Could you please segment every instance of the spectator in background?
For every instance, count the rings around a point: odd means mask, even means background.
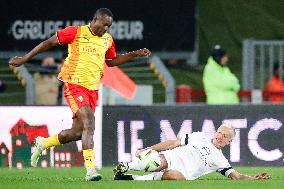
[[[35,85],[36,95],[36,104],[39,105],[57,105],[57,99],[59,91],[59,82],[56,76],[58,69],[56,64],[54,58],[50,56],[47,56],[42,59],[41,67],[40,71],[34,74]]]
[[[207,104],[239,104],[239,98],[237,94],[240,89],[240,85],[237,78],[230,70],[227,66],[229,59],[228,55],[224,49],[222,49],[220,45],[215,45],[212,51],[204,70],[203,77],[203,83],[206,95],[206,100]]]
[[[7,86],[7,85],[0,80],[0,93],[5,91]]]
[[[43,69],[42,71],[45,73],[57,74],[57,66],[55,62],[55,59],[51,56],[47,56],[43,58],[42,61],[41,65]]]
[[[67,103],[63,97],[63,92],[64,82],[60,81],[59,82],[59,89],[57,99],[57,104],[60,105],[67,105]],[[63,53],[60,61],[57,66],[58,73],[59,73],[64,63],[66,58],[68,55],[68,53],[64,52],[66,53]]]
[[[273,75],[271,79],[267,81],[264,92],[264,98],[266,101],[270,101],[276,104],[279,103],[284,102],[284,67],[282,64],[282,77],[280,77],[280,68],[279,63],[275,63],[273,67]]]

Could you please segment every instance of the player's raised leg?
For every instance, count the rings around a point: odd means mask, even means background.
[[[129,170],[138,170],[136,171],[143,170],[148,172],[152,172],[154,171],[158,172],[162,170],[167,168],[167,162],[163,154],[159,154],[157,151],[151,150],[144,150],[138,157],[138,158],[133,161],[129,163],[121,163],[116,166],[114,170],[114,179],[119,177],[121,175]],[[115,180],[119,180],[121,179],[117,179]]]
[[[81,141],[82,139],[83,157],[84,155],[85,166],[87,171],[85,179],[88,181],[96,181],[101,180],[102,176],[96,172],[94,158],[94,152],[93,147],[94,149],[94,144],[93,137],[95,129],[95,119],[93,111],[89,105],[88,105],[81,107],[76,114],[82,121],[83,125],[83,129],[82,136]]]
[[[117,165],[117,166],[114,170],[114,180],[136,180],[140,181],[155,180],[185,180],[185,179],[184,175],[180,172],[176,170],[170,170],[164,171],[168,166],[167,162],[163,154],[159,154],[155,151],[151,150],[147,151],[145,151],[140,154],[137,161],[133,161],[129,163],[121,163]],[[155,172],[148,174],[144,175],[124,174],[129,170],[144,170],[148,172],[150,171],[150,172],[154,171]]]
[[[44,150],[54,146],[56,146],[67,143],[72,141],[76,141],[81,139],[83,128],[83,124],[79,117],[77,117],[73,119],[73,122],[72,127],[73,128],[64,130],[59,133],[47,138],[41,137],[37,137],[35,143],[35,150],[31,157],[31,166],[36,167],[38,162],[39,158]]]

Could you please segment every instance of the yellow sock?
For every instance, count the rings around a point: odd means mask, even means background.
[[[44,140],[44,145],[45,149],[50,148],[48,147],[58,146],[62,144],[60,143],[58,138],[58,134],[54,134],[56,135],[49,137]]]
[[[88,150],[83,150],[83,154],[85,163],[85,167],[88,169],[91,169],[95,167],[94,158],[94,150],[92,149],[86,149]]]

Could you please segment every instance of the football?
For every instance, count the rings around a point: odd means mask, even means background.
[[[138,157],[141,161],[143,164],[145,172],[146,171],[154,171],[158,169],[161,163],[160,156],[159,158],[159,153],[156,151],[149,149],[150,150],[146,150],[140,153],[140,155]]]

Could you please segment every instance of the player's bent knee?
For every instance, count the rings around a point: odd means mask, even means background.
[[[170,170],[165,172],[164,173],[162,177],[162,180],[186,180],[186,179],[183,174],[178,171],[174,170]]]
[[[168,164],[166,160],[164,155],[163,154],[159,154],[159,157],[161,162],[159,168],[156,170],[154,171],[160,171],[164,170],[168,168]]]
[[[76,138],[78,140],[80,140],[82,136],[82,131],[75,131],[77,132],[73,133],[75,139]]]

